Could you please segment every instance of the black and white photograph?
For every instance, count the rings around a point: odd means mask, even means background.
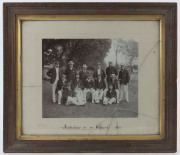
[[[50,39],[42,39],[42,106],[42,117],[45,118],[107,118],[111,117],[120,118],[133,118],[138,117],[138,40],[134,38],[104,39]]]

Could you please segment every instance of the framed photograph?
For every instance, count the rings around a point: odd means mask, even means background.
[[[176,88],[177,68],[177,3],[171,3],[4,3],[4,152],[43,152],[47,153],[66,152],[146,152],[176,152],[176,143],[177,131],[176,127],[177,113],[177,92]]]

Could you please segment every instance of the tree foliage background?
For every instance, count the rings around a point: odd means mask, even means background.
[[[101,62],[104,67],[105,65],[104,59],[106,56],[108,51],[111,46],[111,39],[43,39],[42,42],[43,62],[43,66],[45,65],[49,65],[56,61],[59,61],[60,65],[63,66],[67,66],[68,61],[72,60],[75,64],[75,68],[81,68],[83,64],[87,64],[89,67],[89,69],[93,68],[96,66],[97,62]],[[58,46],[62,46],[63,50],[61,51],[59,50]]]
[[[131,66],[135,65],[133,63],[136,59],[137,61],[138,55],[138,42],[134,39],[113,39],[112,44],[113,47],[117,54],[120,54],[126,56],[127,62],[128,64],[126,65]]]

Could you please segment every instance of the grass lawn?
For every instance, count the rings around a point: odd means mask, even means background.
[[[89,102],[83,106],[78,106],[72,105],[68,106],[64,105],[58,105],[57,103],[53,103],[52,100],[52,90],[49,81],[47,81],[43,80],[43,97],[42,102],[43,100],[42,106],[42,110],[43,118],[98,118],[119,117],[123,118],[132,117],[138,117],[138,73],[135,73],[131,74],[131,80],[129,86],[129,101],[131,102],[127,103],[126,101],[122,101],[118,104],[114,104],[106,106],[101,103],[97,104]]]

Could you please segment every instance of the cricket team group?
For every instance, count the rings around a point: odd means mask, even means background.
[[[69,61],[68,64],[67,68],[62,74],[59,68],[59,62],[55,62],[52,67],[47,73],[47,74],[50,78],[50,82],[52,86],[52,97],[53,103],[58,103],[59,105],[63,104],[68,105],[85,105],[87,102],[87,94],[90,93],[92,97],[91,98],[92,103],[102,103],[105,105],[110,105],[114,103],[118,103],[125,98],[126,102],[129,102],[128,87],[130,79],[129,71],[125,69],[124,65],[121,65],[120,71],[117,71],[115,67],[113,66],[112,62],[109,62],[109,66],[107,67],[105,71],[101,68],[101,63],[97,63],[97,67],[93,73],[94,74],[90,74],[87,70],[88,65],[84,64],[82,65],[82,69],[81,71],[77,71],[75,70],[73,61]]]

